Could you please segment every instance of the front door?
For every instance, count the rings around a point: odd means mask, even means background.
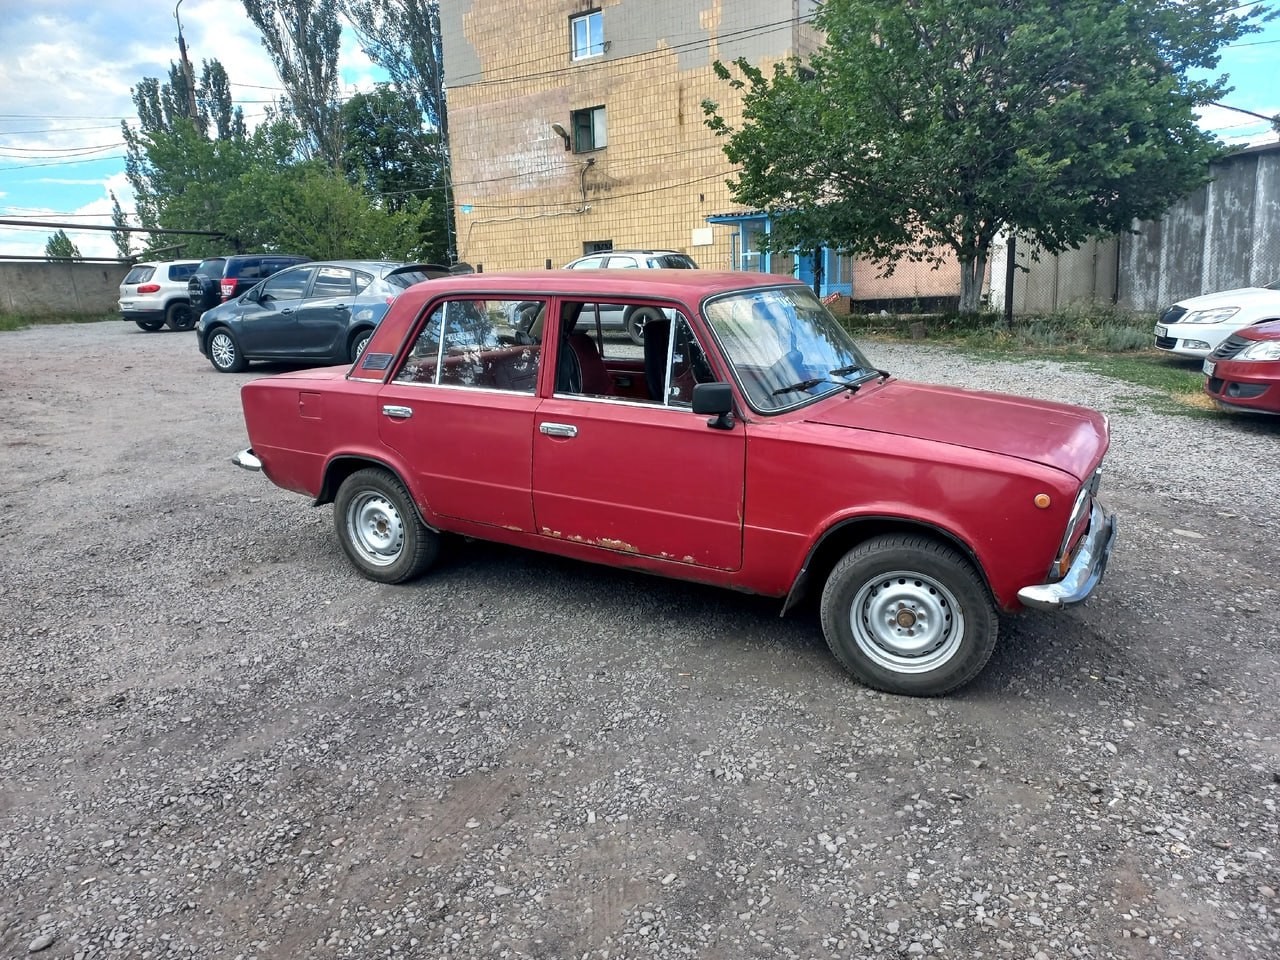
[[[685,318],[677,313],[674,321],[652,321],[646,332],[645,361],[661,391],[650,401],[614,396],[585,394],[576,384],[559,382],[555,393],[536,410],[533,440],[533,499],[537,530],[541,536],[590,544],[610,550],[725,570],[741,568],[746,435],[741,421],[728,430],[711,428],[706,416],[691,413],[691,384],[713,377]]]
[[[398,452],[409,467],[412,491],[437,515],[528,532],[534,531],[530,480],[540,346],[514,330],[510,320],[518,315],[519,302],[459,297],[439,304],[424,321],[407,358],[378,396],[381,441]]]
[[[295,355],[298,326],[298,310],[315,268],[311,266],[304,266],[278,273],[255,288],[254,296],[241,298],[241,321],[238,334],[242,351],[245,355],[257,358]]]

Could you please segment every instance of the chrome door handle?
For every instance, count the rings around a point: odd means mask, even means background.
[[[542,434],[550,436],[572,438],[577,436],[578,431],[575,425],[551,422],[544,422],[540,424],[539,429]]]
[[[412,417],[413,411],[411,407],[398,405],[384,405],[381,412],[388,417],[395,419],[408,419]]]

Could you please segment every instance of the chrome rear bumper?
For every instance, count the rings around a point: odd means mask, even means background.
[[[1056,610],[1081,602],[1086,599],[1102,578],[1114,544],[1116,535],[1116,519],[1095,500],[1091,512],[1089,530],[1065,576],[1058,582],[1024,587],[1018,591],[1018,598],[1026,606],[1039,609]]]
[[[262,470],[262,464],[260,460],[254,453],[251,447],[239,452],[231,458],[232,463],[242,468],[250,471],[259,472]]]

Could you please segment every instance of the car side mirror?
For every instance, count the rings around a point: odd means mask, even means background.
[[[728,430],[733,428],[733,392],[729,383],[695,383],[692,394],[692,407],[695,414],[712,415],[707,422],[709,427],[717,429]]]

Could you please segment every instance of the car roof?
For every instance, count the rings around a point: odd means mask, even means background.
[[[627,248],[623,249],[614,249],[583,255],[574,259],[579,260],[593,257],[620,254],[628,255],[632,254],[643,255],[675,255],[688,256],[679,251],[662,248]]]
[[[138,261],[132,264],[130,268],[131,270],[138,267],[154,267],[178,265],[197,264],[201,263],[201,260],[189,259],[182,259],[180,260],[168,260],[154,261],[152,260]]]
[[[542,270],[476,273],[442,278],[412,287],[402,297],[412,293],[420,302],[443,293],[463,294],[596,296],[623,297],[630,294],[696,302],[708,296],[746,289],[805,285],[790,276],[744,272],[674,269],[658,269],[639,271],[622,271],[606,269],[591,269],[582,271]]]

